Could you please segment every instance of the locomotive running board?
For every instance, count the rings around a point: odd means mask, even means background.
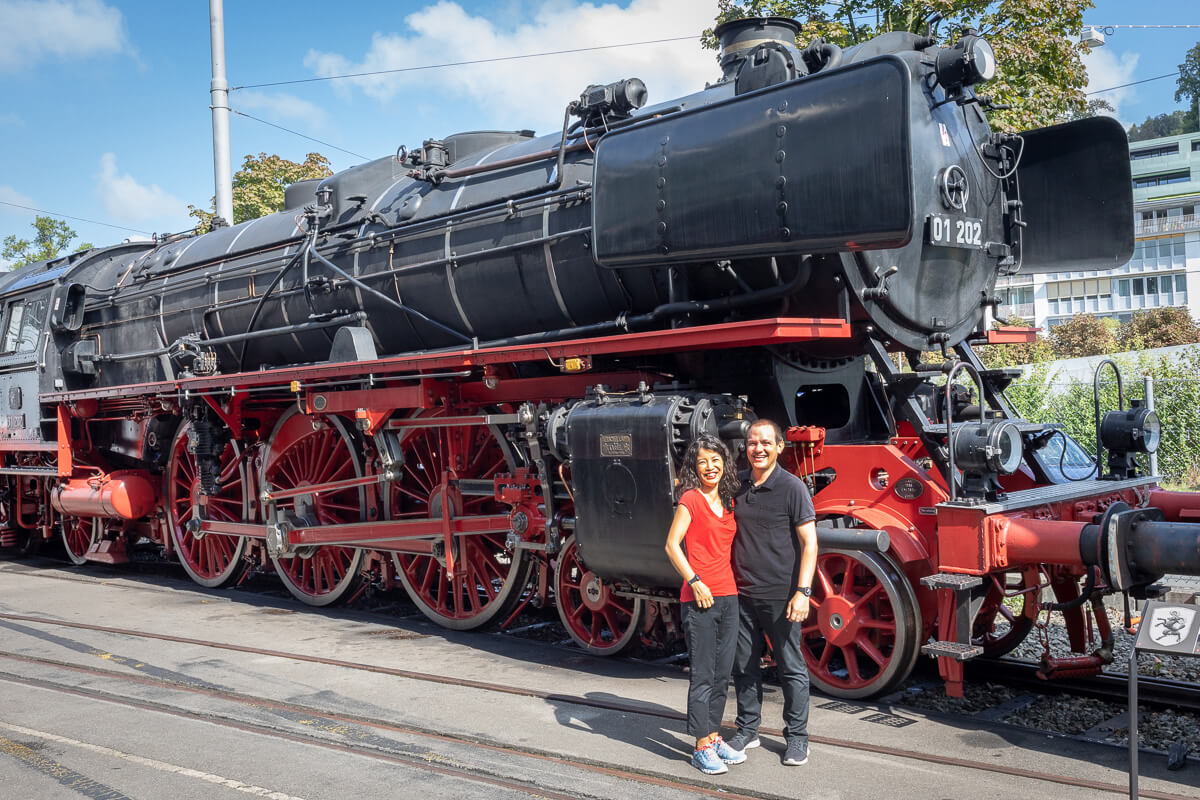
[[[419,378],[438,377],[429,373],[439,370],[452,370],[459,376],[464,369],[516,362],[555,360],[584,356],[613,355],[628,353],[678,352],[702,349],[721,349],[817,340],[848,339],[852,336],[850,323],[840,318],[780,317],[663,330],[643,331],[591,338],[565,339],[551,342],[478,349],[468,348],[382,357],[378,361],[310,364],[288,368],[282,386],[297,381],[306,391],[312,383],[350,376],[361,378],[369,374],[376,378],[410,375]],[[182,392],[227,394],[257,387],[281,386],[279,371],[269,372],[254,371],[159,382],[49,393],[39,396],[43,403],[71,402],[87,398],[130,398],[172,395]],[[31,449],[26,443],[20,449]]]
[[[1101,496],[1125,490],[1157,485],[1160,480],[1156,475],[1123,480],[1099,480],[1093,479],[1011,492],[1002,500],[980,504],[974,504],[968,501],[947,502],[939,503],[935,508],[951,510],[967,508],[980,511],[987,515],[1000,514],[1041,505]]]

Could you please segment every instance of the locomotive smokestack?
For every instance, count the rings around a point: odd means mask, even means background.
[[[795,38],[800,29],[800,24],[795,20],[784,17],[773,16],[738,19],[723,23],[714,29],[714,34],[718,39],[721,51],[719,62],[723,71],[723,80],[731,80],[735,78],[741,63],[752,49],[766,42],[777,42],[795,51]]]

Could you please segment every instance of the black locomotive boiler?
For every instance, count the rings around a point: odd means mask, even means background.
[[[773,18],[721,25],[721,77],[699,93],[650,106],[639,79],[589,86],[565,107],[562,130],[540,138],[527,131],[456,133],[288,190],[285,211],[201,235],[118,245],[33,265],[2,279],[0,543],[18,553],[58,537],[73,560],[119,563],[151,550],[177,558],[196,581],[213,587],[272,570],[301,601],[321,606],[399,583],[428,617],[453,629],[507,624],[527,604],[554,604],[575,641],[594,653],[617,653],[632,642],[666,646],[678,636],[675,579],[661,548],[672,509],[677,461],[692,436],[711,431],[737,447],[751,418],[766,414],[787,427],[787,464],[814,487],[822,549],[805,647],[815,683],[831,693],[858,697],[884,691],[907,675],[921,651],[937,656],[952,690],[961,689],[963,659],[1013,648],[1035,623],[1037,588],[1055,587],[1079,651],[1085,646],[1083,606],[1110,592],[1150,595],[1163,572],[1200,573],[1191,517],[1200,507],[1195,495],[1162,492],[1134,458],[1157,422],[1143,409],[1119,409],[1104,419],[1107,454],[1084,481],[1063,475],[1063,459],[1083,452],[1053,427],[1021,421],[1002,394],[1013,373],[982,368],[971,343],[987,340],[996,276],[1022,270],[1117,267],[1131,255],[1133,216],[1125,134],[1115,121],[1099,117],[1017,134],[992,132],[978,87],[996,68],[990,45],[971,31],[944,48],[930,38],[897,31],[845,50],[820,42],[797,49],[795,22]],[[966,374],[979,390],[973,401],[933,380]],[[1099,669],[1104,652],[1070,662],[1075,670]],[[945,363],[921,363],[926,351],[942,352]],[[1004,602],[1026,600],[1013,621]]]

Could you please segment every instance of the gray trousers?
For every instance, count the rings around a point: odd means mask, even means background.
[[[723,717],[738,633],[738,599],[736,595],[714,597],[714,605],[703,610],[693,601],[682,603],[682,613],[689,656],[690,669],[687,710],[688,720],[688,733],[698,739],[719,731]]]
[[[768,600],[739,596],[740,621],[733,672],[738,710],[737,727],[739,732],[755,735],[761,722],[762,690],[761,658],[764,644],[764,634],[770,639],[781,685],[784,702],[783,716],[785,737],[789,743],[797,741],[807,746],[810,691],[810,682],[801,647],[802,639],[801,624],[789,622],[786,617],[787,600]]]

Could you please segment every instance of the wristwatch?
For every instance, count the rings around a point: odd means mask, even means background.
[[[810,587],[797,587],[796,591],[801,593],[807,597],[811,597],[812,591]]]
[[[701,580],[700,576],[697,574],[687,581],[687,585],[692,585]]]

